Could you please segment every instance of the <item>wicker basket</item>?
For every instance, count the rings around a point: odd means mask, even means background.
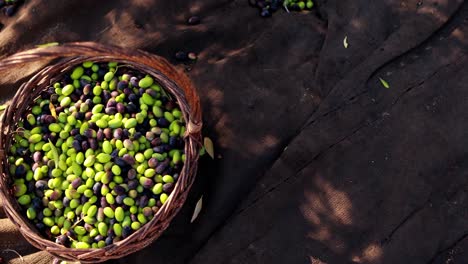
[[[201,135],[201,111],[199,98],[187,76],[174,68],[163,58],[141,51],[127,49],[88,42],[83,43],[71,43],[50,47],[38,48],[15,54],[0,61],[0,70],[10,67],[38,61],[52,61],[49,65],[38,72],[28,81],[22,84],[9,106],[5,111],[0,120],[0,157],[1,161],[0,172],[0,196],[4,203],[4,207],[7,215],[29,242],[38,249],[44,250],[61,259],[72,261],[80,261],[86,263],[94,263],[122,257],[137,251],[147,246],[157,239],[168,226],[183,204],[193,182],[197,168],[199,147]],[[60,78],[64,74],[85,61],[92,61],[96,62],[113,61],[125,64],[132,68],[151,75],[162,85],[164,89],[175,97],[183,113],[186,123],[187,130],[184,138],[185,146],[186,161],[173,191],[166,202],[155,215],[153,219],[136,232],[123,240],[100,249],[71,249],[55,243],[43,237],[29,220],[22,215],[21,210],[12,192],[6,152],[10,146],[12,131],[15,125],[40,92]]]

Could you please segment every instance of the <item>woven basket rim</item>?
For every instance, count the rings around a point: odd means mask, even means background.
[[[193,86],[185,74],[177,70],[161,57],[141,51],[127,49],[90,42],[84,43],[70,43],[54,47],[41,48],[19,53],[0,61],[0,68],[47,59],[59,59],[36,72],[33,77],[21,85],[14,97],[11,105],[7,107],[0,119],[0,159],[2,163],[0,167],[0,197],[4,202],[5,211],[9,219],[15,224],[26,239],[36,248],[47,251],[60,259],[93,263],[122,257],[146,247],[160,236],[183,205],[194,179],[198,163],[198,150],[201,143],[201,114],[199,98]],[[74,67],[86,61],[101,62],[113,61],[126,64],[124,65],[150,75],[178,102],[186,122],[187,131],[184,137],[186,159],[178,180],[168,199],[150,221],[128,237],[116,243],[100,249],[77,249],[67,248],[41,236],[27,218],[19,211],[20,207],[12,193],[6,151],[10,145],[11,133],[10,129],[15,125],[22,113],[26,111],[35,96]]]

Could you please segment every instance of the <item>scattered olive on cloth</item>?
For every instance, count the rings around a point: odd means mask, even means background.
[[[151,220],[168,198],[174,188],[185,160],[184,147],[185,121],[176,101],[151,76],[115,62],[104,63],[84,62],[44,91],[34,101],[26,115],[18,122],[8,155],[9,172],[13,177],[13,191],[26,216],[44,236],[67,247],[76,248],[101,248],[126,238]]]
[[[295,11],[310,10],[314,5],[313,0],[305,0],[307,1],[299,0],[249,0],[249,4],[260,9],[260,16],[265,17],[269,17],[275,12],[283,6],[287,11]]]
[[[22,3],[25,1],[21,0],[0,0],[0,8],[2,8],[5,15],[9,16],[9,17],[14,15],[14,14]]]

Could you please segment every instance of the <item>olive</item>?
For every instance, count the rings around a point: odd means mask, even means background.
[[[133,231],[130,226],[124,226],[122,232],[122,237],[125,238],[131,235],[132,231]]]
[[[148,160],[148,166],[151,168],[156,168],[159,162],[158,161],[156,158],[152,158]]]
[[[264,9],[263,7],[260,13],[260,16],[263,17],[270,17],[271,15],[271,14],[270,10],[266,7]]]
[[[122,90],[128,87],[128,82],[124,80],[120,81],[117,85],[117,89],[119,90]]]
[[[169,127],[170,123],[168,120],[163,117],[157,119],[157,123],[159,127],[165,128]]]
[[[109,128],[105,128],[103,132],[105,137],[107,140],[111,140],[112,138],[112,130]]]
[[[117,111],[116,107],[106,107],[105,109],[105,113],[111,115],[116,114],[117,112]]]
[[[125,113],[125,105],[121,103],[117,103],[116,108],[117,112],[123,114]]]
[[[136,178],[137,173],[135,169],[130,169],[127,174],[127,178],[130,180],[132,180]]]
[[[115,185],[114,190],[117,195],[121,195],[126,193],[125,188],[121,186],[116,186]]]
[[[183,51],[177,51],[175,54],[175,56],[176,60],[183,61],[187,60],[187,53]]]
[[[118,128],[114,130],[113,137],[117,139],[122,139],[123,137],[123,130],[120,128]]]
[[[187,21],[187,24],[190,25],[195,25],[199,24],[201,20],[200,17],[196,16],[194,16],[190,17]]]
[[[163,192],[168,193],[172,192],[172,191],[174,188],[174,183],[167,183],[163,185]]]
[[[136,113],[138,110],[137,106],[133,103],[129,103],[126,107],[126,112],[131,113],[129,114],[133,113]]]
[[[100,193],[102,187],[102,183],[100,182],[96,182],[93,186],[93,193],[96,194]]]

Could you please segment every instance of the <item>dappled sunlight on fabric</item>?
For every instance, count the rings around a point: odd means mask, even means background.
[[[215,130],[221,132],[218,136],[218,142],[219,146],[223,148],[227,148],[233,144],[235,137],[235,135],[229,127],[229,121],[230,121],[229,117],[225,114],[223,114],[215,126]],[[241,148],[243,147],[238,147]]]
[[[436,8],[432,6],[424,5],[426,6],[422,6],[418,11],[418,13],[419,13],[432,16],[433,17],[439,21],[442,22],[447,20],[448,18],[444,15]],[[440,4],[443,5],[443,2],[446,2],[442,0]]]
[[[175,26],[175,29],[179,31],[179,30],[186,31],[190,31],[199,33],[203,33],[207,31],[208,29],[208,27],[206,25],[202,24],[195,26],[183,24],[180,24]],[[178,19],[184,20],[186,18],[182,15],[178,16]]]
[[[309,257],[310,259],[310,263],[313,264],[326,264],[326,262],[322,262],[320,259],[313,257]]]
[[[278,138],[275,137],[271,135],[267,135],[258,140],[253,141],[248,144],[248,151],[250,154],[259,155],[263,153],[269,149],[272,148],[278,144],[279,142]]]
[[[315,224],[320,224],[320,216],[329,218],[326,220],[333,220],[336,224],[348,225],[352,225],[352,205],[350,200],[345,192],[340,191],[327,182],[321,177],[317,175],[315,182],[316,187],[317,190],[321,190],[320,193],[315,192],[305,191],[305,196],[308,203],[301,205],[301,210],[306,217],[307,215],[309,219],[315,219]]]
[[[459,29],[460,28],[455,29],[451,34],[451,36],[452,36],[460,41],[460,42],[465,43],[466,43],[464,32]]]
[[[154,4],[154,0],[132,0],[131,3],[133,5],[139,7],[147,8],[148,6],[152,6]]]
[[[119,25],[124,25],[133,24],[133,19],[132,15],[128,12],[122,12],[118,13],[115,9],[106,14],[105,18],[109,20],[111,27],[103,32],[103,34],[99,37],[104,38],[112,38],[116,39],[120,46],[125,47],[137,47],[144,46],[146,40],[143,38],[138,38],[134,36],[127,34],[128,28],[124,28]],[[158,32],[153,32],[151,37],[161,42],[162,35]]]
[[[304,194],[305,200],[300,207],[300,211],[311,227],[306,236],[312,240],[319,241],[325,244],[336,253],[343,254],[348,248],[340,234],[336,232],[337,228],[348,227],[353,224],[352,211],[352,205],[348,195],[344,192],[339,190],[329,182],[325,180],[323,176],[315,173],[312,188],[306,187]]]
[[[229,59],[233,59],[237,57],[247,55],[249,50],[255,46],[252,44],[247,45],[247,46],[235,49],[222,51],[218,56],[212,57],[207,56],[209,59],[206,61],[210,64],[216,64],[216,66],[223,66],[228,60]],[[216,45],[213,48],[217,49]]]
[[[352,257],[352,261],[359,263],[374,263],[376,262],[382,257],[383,251],[381,246],[375,243],[373,243],[366,247],[361,254],[362,255]]]
[[[201,8],[200,4],[198,3],[191,5],[189,9],[190,12],[192,13],[196,13],[200,12]]]
[[[360,30],[358,29],[362,29],[364,25],[363,24],[362,20],[360,19],[352,19],[350,23],[354,28]]]

